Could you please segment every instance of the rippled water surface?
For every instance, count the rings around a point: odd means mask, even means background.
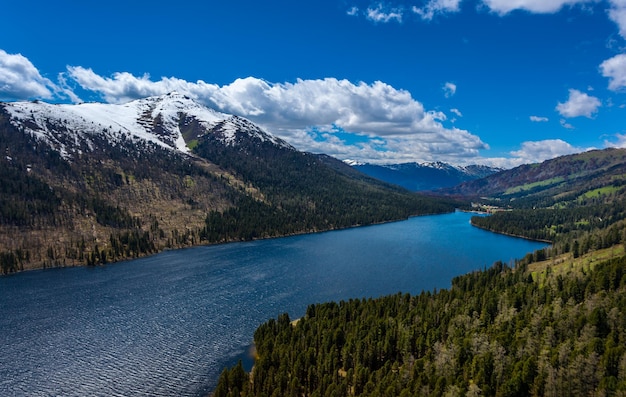
[[[94,268],[73,268],[29,272],[0,278],[0,396],[102,396],[143,395],[147,396],[204,395],[213,388],[222,369],[246,357],[255,327],[268,319],[287,311],[293,319],[303,315],[309,303],[364,297],[375,297],[400,291],[414,293],[450,286],[451,277],[489,266],[496,260],[509,261],[546,245],[485,232],[469,225],[469,213],[419,217],[402,222],[310,235],[165,252],[151,257]]]

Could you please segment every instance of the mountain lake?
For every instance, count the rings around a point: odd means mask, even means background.
[[[213,389],[222,370],[242,359],[246,367],[251,367],[250,350],[254,331],[259,324],[286,312],[294,319],[305,314],[308,304],[380,296],[401,292],[417,294],[425,290],[450,288],[452,277],[491,266],[497,259],[508,263],[548,244],[491,233],[469,225],[472,214],[458,212],[449,214],[417,217],[404,221],[337,231],[250,242],[198,247],[161,253],[150,257],[92,268],[70,268],[41,270],[0,277],[0,396],[126,396],[130,395],[161,396],[203,396]]]

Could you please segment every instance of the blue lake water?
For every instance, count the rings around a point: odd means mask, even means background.
[[[473,227],[468,223],[472,214],[458,213],[411,218],[407,221],[287,238],[212,246],[165,252],[151,257],[94,268],[71,268],[28,272],[0,278],[0,396],[112,396],[143,395],[147,396],[204,395],[214,387],[222,369],[247,356],[254,331],[258,325],[287,311],[293,319],[303,315],[309,304],[350,298],[373,297],[401,292],[417,294],[424,290],[448,288],[453,277],[490,266],[497,260],[508,262],[547,245],[491,233]]]

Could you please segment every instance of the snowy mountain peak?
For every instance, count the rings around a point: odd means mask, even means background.
[[[246,119],[235,115],[218,122],[211,128],[210,133],[214,135],[215,138],[221,140],[225,145],[235,146],[243,136],[254,139],[260,142],[270,142],[278,146],[291,150],[295,150],[293,147],[283,140],[272,135],[257,125]]]
[[[460,168],[450,164],[439,161],[434,161],[436,162],[423,163],[420,165],[427,167],[442,170],[457,170]]]
[[[350,166],[354,167],[355,166],[364,165],[367,163],[363,163],[356,160],[351,159],[347,159],[343,161],[345,162],[344,163]]]
[[[0,110],[4,109],[8,113],[11,123],[25,132],[46,143],[67,159],[87,151],[93,151],[102,139],[114,146],[127,142],[145,143],[182,153],[190,153],[184,136],[192,123],[196,135],[212,131],[217,132],[222,143],[236,145],[235,134],[247,134],[262,141],[270,141],[280,146],[291,147],[283,141],[273,136],[251,122],[245,119],[215,111],[182,94],[174,92],[163,95],[139,99],[123,104],[85,103],[74,105],[65,104],[55,105],[37,101],[27,102],[0,103]]]

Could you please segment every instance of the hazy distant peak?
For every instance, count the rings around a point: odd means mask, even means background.
[[[401,186],[413,191],[417,191],[434,190],[445,187],[451,187],[467,181],[484,177],[495,173],[502,170],[486,166],[475,165],[465,166],[455,166],[444,162],[436,161],[422,163],[414,162],[397,164],[377,165],[353,162],[352,166],[362,172],[368,175],[381,180]]]

